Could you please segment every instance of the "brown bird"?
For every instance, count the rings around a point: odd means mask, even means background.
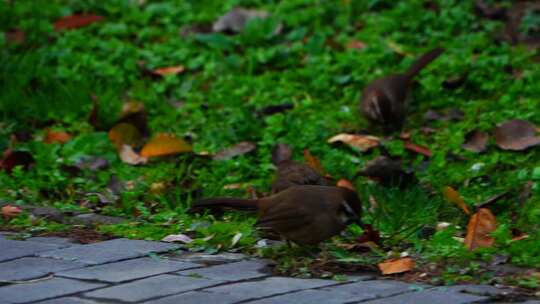
[[[360,103],[360,111],[373,123],[381,124],[386,131],[400,130],[403,126],[405,120],[409,96],[409,91],[413,78],[426,66],[438,57],[445,50],[440,48],[436,48],[424,54],[403,74],[393,74],[373,81],[364,89]]]
[[[254,208],[258,209],[258,220],[257,225],[262,229],[267,229],[277,232],[285,239],[301,245],[315,245],[341,232],[349,224],[360,219],[361,211],[361,203],[356,193],[346,188],[338,187],[303,185],[305,186],[293,186],[274,195],[258,199],[214,198],[205,199],[194,203],[191,210],[198,210],[202,208],[225,207],[248,210]]]
[[[331,186],[328,180],[313,168],[307,165],[292,160],[292,150],[287,144],[278,144],[272,152],[272,160],[277,169],[276,176],[272,184],[272,193],[276,193],[284,190],[290,187],[298,185],[310,185]]]

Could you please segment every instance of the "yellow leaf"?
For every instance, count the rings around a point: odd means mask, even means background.
[[[372,148],[379,146],[380,142],[379,138],[374,136],[367,135],[363,135],[351,134],[342,133],[334,136],[328,140],[328,143],[342,142],[352,147],[357,149],[362,152],[368,151]]]
[[[465,239],[465,243],[466,247],[470,250],[481,247],[492,247],[495,241],[495,239],[490,235],[497,229],[496,219],[489,209],[484,208],[480,208],[477,213],[472,216],[467,226],[467,233]]]
[[[184,66],[180,65],[176,66],[173,66],[158,68],[152,71],[152,73],[158,75],[162,76],[166,75],[177,74],[182,73],[184,70]]]
[[[146,157],[162,156],[167,155],[183,153],[192,151],[192,146],[183,140],[171,134],[161,133],[158,134],[145,145],[144,146],[141,151],[141,156]]]
[[[134,125],[127,123],[119,123],[110,130],[108,134],[109,138],[118,149],[121,149],[123,145],[137,146],[141,140],[142,136],[138,129]]]
[[[378,266],[381,271],[383,275],[395,274],[400,273],[407,272],[411,270],[415,267],[415,262],[412,258],[408,257],[404,257],[406,258],[401,258],[388,260],[378,264]]]
[[[463,213],[470,214],[470,211],[467,205],[464,201],[462,197],[460,195],[456,190],[449,186],[448,186],[444,188],[443,193],[443,194],[447,201],[448,201],[455,204],[465,212]]]

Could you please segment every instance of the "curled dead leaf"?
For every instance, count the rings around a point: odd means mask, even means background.
[[[467,233],[465,239],[465,243],[466,247],[470,250],[474,250],[475,248],[486,247],[492,247],[495,241],[494,237],[490,235],[495,231],[497,227],[496,223],[496,219],[489,209],[481,208],[471,217],[467,226]]]
[[[145,157],[142,157],[134,151],[132,147],[124,144],[119,150],[119,156],[121,160],[125,163],[132,165],[135,165],[144,164],[149,160]]]
[[[464,149],[472,152],[479,153],[484,152],[487,148],[488,139],[489,135],[487,133],[477,130],[473,130],[466,134],[465,138],[465,142],[462,146]]]
[[[341,142],[346,144],[362,152],[368,151],[369,150],[380,145],[380,139],[377,137],[369,135],[365,135],[351,134],[342,133],[334,136],[328,139],[328,143],[332,143]]]
[[[192,150],[192,146],[183,140],[179,138],[172,134],[164,133],[160,133],[143,146],[140,154],[144,157],[150,157],[170,155],[182,153],[191,152]]]
[[[324,168],[323,168],[321,163],[320,160],[313,155],[311,153],[308,149],[304,149],[304,159],[307,165],[309,166],[322,175],[324,175]]]
[[[48,144],[57,143],[63,144],[67,142],[72,138],[70,134],[64,131],[55,131],[48,129],[47,130],[43,141]]]
[[[378,268],[379,268],[383,275],[395,274],[400,273],[411,271],[415,266],[415,262],[412,258],[408,257],[403,257],[405,258],[391,259],[378,264]]]
[[[152,74],[160,76],[170,75],[174,75],[182,73],[185,69],[183,65],[179,65],[177,66],[173,66],[158,68],[151,71],[153,73]]]
[[[497,146],[503,150],[522,151],[534,146],[540,145],[540,137],[536,135],[539,129],[533,124],[524,120],[515,119],[502,123],[496,127],[493,133]]]
[[[76,14],[74,15],[66,16],[58,20],[54,23],[54,27],[55,31],[58,31],[68,29],[74,29],[79,28],[90,25],[90,24],[98,22],[104,19],[102,16],[91,14]]]
[[[453,188],[449,186],[448,186],[443,189],[443,195],[447,201],[448,201],[457,205],[464,213],[469,214],[470,214],[470,211],[468,206],[463,199],[459,193]]]
[[[356,192],[356,189],[352,182],[346,179],[340,179],[336,184],[336,186],[349,189]]]
[[[3,206],[1,209],[1,213],[4,219],[9,219],[15,217],[22,212],[22,209],[20,207],[14,206],[8,204],[8,205]]]
[[[406,143],[405,141],[404,147],[405,149],[416,153],[421,154],[428,157],[432,157],[433,154],[432,154],[431,150],[427,147],[415,144],[411,142],[407,141]]]
[[[237,156],[246,154],[256,149],[256,144],[252,142],[244,141],[246,142],[241,142],[233,146],[223,150],[215,154],[213,158],[215,160],[226,160],[231,159]]]

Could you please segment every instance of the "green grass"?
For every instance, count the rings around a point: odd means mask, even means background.
[[[25,44],[12,45],[0,36],[0,150],[10,147],[31,152],[37,163],[31,171],[15,170],[12,176],[0,171],[0,200],[83,210],[87,193],[104,191],[112,176],[130,185],[114,202],[100,207],[100,213],[128,217],[135,223],[104,227],[100,229],[135,238],[159,239],[170,233],[188,233],[196,238],[193,249],[213,251],[231,248],[231,238],[242,232],[241,240],[233,247],[264,255],[260,250],[251,248],[257,239],[251,215],[229,214],[222,218],[186,215],[186,209],[194,199],[211,196],[246,196],[245,189],[223,189],[226,184],[241,183],[250,185],[261,192],[269,192],[274,171],[269,152],[278,141],[291,144],[300,160],[303,149],[309,149],[334,177],[352,179],[367,209],[370,194],[380,203],[374,213],[366,212],[363,220],[381,231],[386,250],[414,252],[423,262],[435,261],[448,268],[446,281],[457,280],[452,268],[476,260],[488,259],[495,253],[509,256],[513,264],[540,267],[538,224],[540,220],[540,155],[538,148],[522,152],[501,151],[491,144],[486,154],[474,154],[461,148],[466,132],[476,128],[489,132],[496,124],[519,117],[540,125],[540,71],[533,52],[525,47],[494,42],[494,33],[503,28],[503,23],[475,17],[470,1],[438,0],[439,12],[424,8],[424,1],[240,1],[147,1],[143,6],[129,0],[101,1],[0,1],[0,30],[20,28],[28,34]],[[422,185],[405,190],[384,189],[355,174],[365,163],[381,153],[380,148],[366,154],[327,144],[327,139],[338,133],[365,130],[368,123],[358,114],[357,101],[363,87],[378,76],[405,70],[418,55],[434,46],[445,46],[446,52],[418,76],[407,126],[415,143],[427,146],[434,152],[431,159],[406,151],[398,138],[385,143],[387,150],[414,170]],[[144,102],[152,133],[168,132],[192,138],[195,152],[216,152],[241,141],[257,142],[256,152],[225,161],[216,161],[189,154],[155,160],[138,168],[120,162],[106,132],[119,117],[122,103],[132,100]],[[444,201],[440,193],[443,186],[454,186],[471,206],[507,190],[510,194],[490,207],[499,222],[496,248],[471,253],[451,237],[463,235],[468,219],[457,207]],[[180,37],[181,27],[212,22],[237,4],[272,11],[270,19],[251,22],[239,35],[202,34]],[[106,20],[77,30],[54,32],[52,24],[59,17],[76,12],[97,13]],[[421,117],[429,109],[441,110],[456,106],[466,114],[462,121],[430,123],[437,133],[426,136],[419,128],[426,125]],[[95,173],[85,169],[76,177],[62,169],[91,154],[106,158],[111,166]],[[370,257],[340,249],[337,240],[322,249],[342,260],[374,263],[385,258],[387,252],[374,252]],[[45,127],[65,129],[75,138],[63,146],[41,142]],[[146,69],[183,64],[187,70],[180,74],[159,79],[147,76],[139,66],[143,61]],[[284,265],[302,271],[306,266],[294,252],[288,250],[265,254],[283,259]],[[101,130],[96,130],[86,121],[92,107],[91,95],[98,97]],[[442,88],[443,80],[467,73],[467,83],[454,91]],[[293,110],[268,116],[258,114],[265,106],[292,103]],[[426,237],[421,232],[444,220],[458,227]],[[33,133],[32,141],[10,144],[10,134],[23,131]],[[522,206],[518,198],[525,182],[533,181],[532,195]],[[511,243],[512,228],[530,234],[528,239]],[[527,32],[539,28],[534,14],[525,19]],[[352,40],[364,41],[366,48],[359,50],[344,47]],[[164,193],[152,194],[149,190],[154,182],[166,185]],[[172,107],[168,101],[182,101],[182,107]],[[284,26],[281,35],[274,32],[279,22]],[[460,155],[464,160],[448,158],[449,154]],[[507,73],[510,66],[520,77]]]

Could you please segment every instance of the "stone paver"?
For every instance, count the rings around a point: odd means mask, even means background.
[[[209,265],[214,265],[244,260],[249,257],[245,255],[237,253],[227,253],[227,252],[216,254],[197,253],[187,252],[180,252],[182,253],[170,255],[170,258],[173,259]]]
[[[353,294],[348,293],[334,292],[323,290],[317,290],[310,289],[301,291],[262,299],[248,302],[246,303],[255,304],[281,304],[285,303],[304,304],[322,303],[327,304],[341,304],[351,302],[355,298]]]
[[[363,281],[324,288],[323,290],[334,292],[346,293],[351,295],[351,300],[358,301],[362,301],[395,295],[414,291],[414,287],[412,285],[397,281],[383,280],[376,280],[372,281]]]
[[[426,291],[407,293],[391,297],[364,302],[366,304],[431,304],[435,303],[440,304],[468,304],[488,300],[488,298],[479,296],[455,292],[450,291],[432,290],[426,290]]]
[[[493,286],[485,285],[474,285],[459,285],[449,286],[437,287],[436,290],[446,291],[451,290],[449,291],[454,291],[483,296],[501,296],[506,295],[511,293],[511,290],[505,289],[497,288]]]
[[[63,298],[59,298],[42,301],[35,303],[36,304],[96,304],[99,302],[95,302],[90,300],[73,297],[61,297]]]
[[[242,261],[238,262],[225,264],[196,269],[186,270],[177,273],[181,275],[193,276],[194,275],[206,278],[225,281],[237,281],[258,278],[271,275],[267,269],[265,272],[266,263],[259,261]]]
[[[0,262],[28,256],[33,256],[41,252],[48,251],[56,249],[66,247],[61,245],[44,243],[34,242],[21,241],[17,240],[11,240],[3,238],[0,238]]]
[[[55,272],[64,270],[84,267],[84,264],[72,261],[59,260],[47,258],[33,257],[26,257],[1,263],[0,264],[0,281],[16,281],[36,279]]]
[[[210,286],[216,285],[222,283],[221,281],[198,278],[178,276],[165,274],[114,286],[90,292],[84,294],[85,297],[92,298],[110,300],[118,300],[126,302],[137,302],[179,293],[199,289]]]
[[[57,273],[58,276],[72,278],[76,279],[95,280],[106,282],[116,283],[123,282],[155,275],[187,269],[191,268],[202,267],[201,265],[187,262],[155,258],[145,257],[106,264]]]
[[[53,278],[53,279],[41,281],[30,284],[17,284],[0,287],[0,298],[2,304],[24,303],[48,299],[51,298],[60,297],[105,286],[104,284],[85,282],[61,278]]]
[[[338,282],[330,280],[310,279],[303,279],[283,277],[272,277],[263,280],[230,284],[222,286],[206,289],[206,291],[226,294],[239,297],[243,300],[253,299],[286,293],[293,291],[320,287],[338,284],[340,283]]]
[[[174,244],[137,240],[119,239],[115,239],[98,243],[74,246],[68,248],[40,253],[39,256],[59,259],[79,261],[86,264],[93,265],[140,257],[152,252],[163,252],[179,248],[179,246]]]
[[[75,245],[73,241],[72,240],[68,238],[56,237],[32,237],[25,240],[27,241],[36,242],[61,245],[68,246],[70,246]]]
[[[199,304],[203,303],[208,304],[212,304],[216,303],[223,304],[231,304],[239,302],[241,298],[230,295],[212,293],[200,291],[190,292],[184,293],[146,302],[143,304]]]

